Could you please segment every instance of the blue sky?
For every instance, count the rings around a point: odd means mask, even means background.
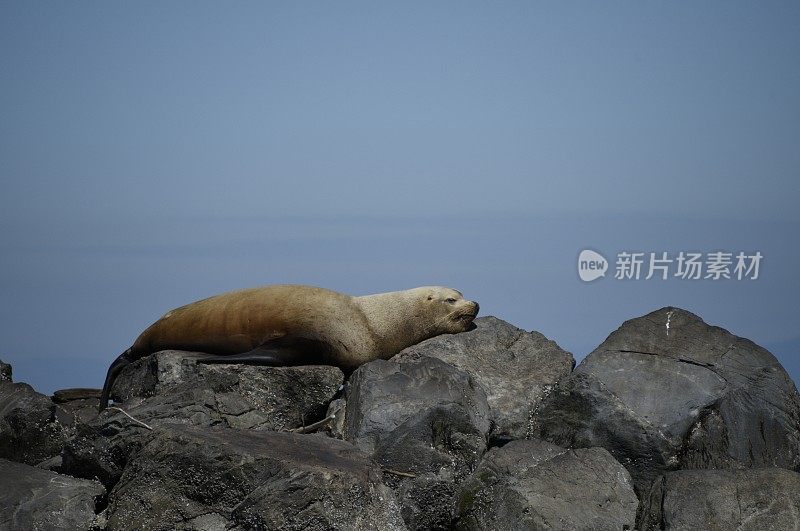
[[[0,358],[15,365],[15,378],[46,392],[65,387],[100,385],[108,363],[167,309],[228,289],[280,282],[310,283],[359,295],[427,284],[449,284],[481,302],[482,312],[546,334],[580,359],[625,320],[667,305],[680,306],[772,350],[796,379],[800,379],[798,297],[800,166],[800,35],[797,3],[671,3],[509,2],[501,4],[463,2],[121,3],[6,2],[0,5],[0,293]],[[612,260],[619,251],[760,251],[765,258],[757,281],[619,281],[609,277],[587,284],[578,280],[575,261],[583,248],[596,249]]]

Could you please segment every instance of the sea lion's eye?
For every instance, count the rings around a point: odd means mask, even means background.
[[[446,302],[452,304],[456,302],[456,299],[454,298],[448,298],[447,297]]]

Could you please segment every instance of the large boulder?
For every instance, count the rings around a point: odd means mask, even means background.
[[[564,449],[542,440],[515,440],[500,448],[494,448],[488,452],[474,473],[459,488],[457,498],[457,528],[471,530],[524,529],[578,531],[634,529],[638,502],[628,473],[604,448]]]
[[[575,364],[573,357],[539,332],[527,332],[495,317],[490,316],[475,319],[476,329],[466,333],[438,336],[406,349],[396,356],[393,361],[413,360],[423,356],[438,358],[469,374],[479,383],[486,393],[493,425],[490,434],[490,440],[501,442],[530,436],[531,417],[543,398],[559,380],[569,375]]]
[[[687,530],[727,531],[733,529],[745,531],[778,530],[800,530],[800,473],[779,468],[745,470],[682,470],[669,472],[657,478],[645,503],[639,526],[640,530]]]
[[[128,465],[120,481],[111,493],[108,509],[108,527],[114,529],[338,529],[402,529],[403,525],[391,490],[383,484],[380,473],[368,457],[348,443],[323,436],[223,428],[200,428],[174,425],[156,429]]]
[[[55,405],[48,397],[33,390],[30,385],[23,383],[14,383],[0,380],[0,457],[29,464],[35,465],[59,455],[69,432],[57,419]]]
[[[60,529],[69,530],[85,530],[105,528],[95,512],[100,508],[106,491],[99,482],[74,478],[0,458],[0,529],[48,531]]]
[[[794,384],[774,356],[749,340],[738,337],[721,328],[708,325],[692,313],[676,308],[663,308],[639,318],[627,321],[588,356],[544,401],[534,417],[534,434],[557,444],[570,447],[604,446],[629,470],[640,493],[648,488],[654,478],[665,471],[681,468],[725,468],[774,466],[795,469],[800,465],[800,400]]]
[[[269,367],[235,364],[209,364],[197,363],[197,359],[206,356],[200,353],[170,350],[155,353],[136,361],[125,367],[113,385],[111,397],[123,402],[135,397],[146,397],[169,394],[175,388],[200,385],[214,391],[221,414],[228,415],[228,424],[237,425],[236,416],[246,424],[255,411],[266,414],[254,420],[254,426],[246,426],[240,422],[238,427],[253,427],[271,429],[286,429],[300,426],[319,420],[324,415],[329,403],[343,384],[344,376],[341,370],[332,366]]]
[[[300,427],[318,420],[324,415],[327,406],[341,386],[344,376],[338,368],[323,366],[285,367],[261,367],[234,365],[202,365],[195,367],[193,361],[178,361],[178,366],[187,365],[177,378],[153,387],[151,396],[144,397],[132,395],[122,405],[122,411],[112,406],[90,421],[76,425],[76,434],[66,445],[63,456],[63,471],[80,477],[99,478],[109,489],[118,481],[130,456],[146,442],[149,429],[164,425],[219,426],[257,430],[282,430]],[[142,360],[142,365],[120,375],[124,384],[150,361]],[[157,359],[172,359],[172,355],[161,354]]]
[[[378,360],[364,365],[354,372],[348,385],[345,438],[372,456],[385,469],[387,482],[397,491],[406,524],[412,529],[434,529],[448,527],[452,519],[452,498],[457,483],[471,473],[486,448],[486,439],[489,428],[489,409],[483,389],[466,373],[438,359],[422,357],[414,361],[398,362]]]

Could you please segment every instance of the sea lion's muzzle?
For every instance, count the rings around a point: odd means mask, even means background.
[[[459,313],[460,314],[456,316],[456,320],[462,322],[466,324],[472,322],[476,317],[478,313],[480,308],[478,303],[474,301],[466,301],[466,307],[464,311]]]

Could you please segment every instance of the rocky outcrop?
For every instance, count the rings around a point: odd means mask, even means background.
[[[486,439],[489,428],[489,410],[484,391],[468,374],[438,359],[422,357],[414,361],[398,362],[378,360],[362,366],[353,375],[348,386],[345,438],[373,457],[387,472],[387,482],[402,493],[399,498],[406,523],[413,529],[434,529],[447,527],[452,519],[452,497],[457,483],[471,473],[486,448]]]
[[[367,456],[349,444],[323,436],[220,428],[200,428],[184,426],[170,426],[155,430],[126,468],[122,477],[110,495],[108,525],[113,529],[296,529],[404,529],[392,492],[382,483],[381,474]]]
[[[489,405],[492,424],[490,435],[492,441],[503,442],[530,436],[531,419],[542,399],[559,380],[569,375],[575,363],[571,354],[561,349],[556,343],[537,332],[527,332],[494,317],[483,317],[475,320],[476,329],[466,333],[438,336],[406,349],[396,356],[393,361],[413,360],[423,356],[438,358],[469,374],[485,391]]]
[[[56,417],[56,406],[48,397],[35,391],[26,383],[15,383],[5,380],[0,382],[0,457],[28,464],[35,465],[59,455],[69,433]]]
[[[731,468],[775,466],[794,469],[800,466],[800,401],[794,384],[775,358],[766,350],[721,328],[708,325],[692,313],[675,308],[665,308],[626,322],[596,349],[545,400],[534,417],[535,435],[565,447],[605,447],[629,470],[640,493],[648,488],[655,477],[666,471],[682,468]]]
[[[0,529],[46,531],[62,529],[71,530],[104,529],[103,518],[97,516],[105,496],[105,490],[98,482],[73,478],[20,463],[0,459]]]
[[[122,404],[123,411],[111,407],[90,421],[77,425],[76,434],[66,445],[63,456],[63,470],[78,477],[98,478],[109,488],[118,481],[130,456],[144,444],[150,428],[168,425],[188,425],[200,427],[222,426],[240,429],[265,430],[282,430],[299,427],[319,420],[343,382],[343,374],[338,368],[318,366],[292,367],[261,367],[230,365],[194,365],[193,361],[181,361],[176,351],[154,354],[155,360],[143,359],[124,370],[118,380],[127,390],[132,388],[142,366],[172,367],[172,370],[154,373],[170,375],[154,379],[150,397],[132,396]]]
[[[648,531],[663,530],[693,530],[724,531],[735,529],[744,531],[779,530],[800,530],[800,473],[778,468],[746,470],[681,470],[667,473],[656,479],[649,495],[644,501],[644,510],[639,529]]]
[[[633,529],[638,503],[628,472],[603,448],[565,449],[540,440],[519,440],[490,451],[473,474],[459,487],[457,495],[457,528],[468,530],[521,529],[577,531],[612,530]]]
[[[797,529],[797,477],[800,470],[800,400],[796,388],[774,357],[762,348],[677,308],[666,308],[625,323],[571,372],[572,356],[540,334],[523,331],[494,318],[478,319],[474,331],[431,339],[388,359],[367,363],[351,374],[342,397],[343,372],[333,367],[263,367],[197,364],[197,354],[173,351],[157,353],[129,365],[118,378],[113,393],[121,402],[98,414],[97,391],[78,389],[57,391],[52,399],[10,380],[10,367],[0,364],[0,455],[21,463],[0,462],[0,481],[8,485],[0,499],[0,527],[94,529],[570,529],[631,529],[634,524],[641,529]],[[72,480],[45,469],[93,481]]]

